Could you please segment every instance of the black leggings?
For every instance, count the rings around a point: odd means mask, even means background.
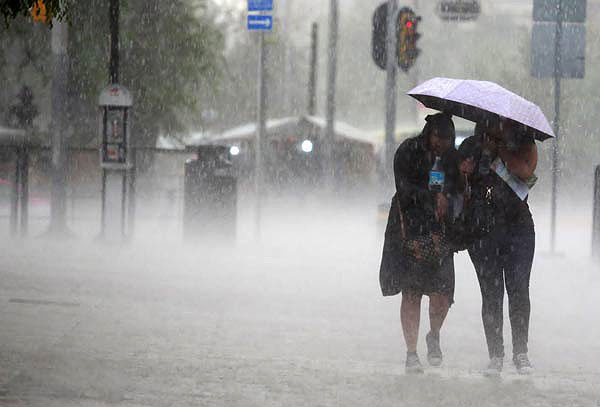
[[[482,318],[490,357],[504,357],[503,330],[503,301],[505,284],[509,302],[509,314],[512,330],[513,356],[527,351],[530,310],[529,285],[531,271],[535,248],[535,234],[532,227],[510,228],[499,233],[493,233],[478,242],[468,250],[476,270],[482,296]]]

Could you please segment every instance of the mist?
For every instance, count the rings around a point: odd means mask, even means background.
[[[547,405],[560,404],[594,406],[598,399],[598,335],[596,291],[600,288],[597,267],[588,260],[589,239],[582,239],[578,230],[586,220],[576,215],[583,208],[569,207],[570,215],[561,217],[558,245],[561,256],[545,254],[544,242],[547,231],[543,208],[534,208],[539,243],[532,278],[531,354],[539,374],[524,379],[508,368],[500,382],[491,381],[478,374],[487,357],[480,317],[480,297],[473,266],[465,253],[456,257],[456,295],[441,337],[446,357],[444,367],[417,378],[403,375],[403,349],[398,298],[381,298],[377,276],[382,243],[372,205],[309,205],[281,206],[265,215],[259,239],[249,228],[240,228],[237,243],[224,247],[192,244],[182,245],[178,232],[148,220],[140,222],[135,242],[129,245],[94,244],[89,238],[58,241],[36,238],[25,241],[5,240],[2,258],[1,323],[3,401],[26,405],[276,405],[285,404],[356,405]],[[426,324],[424,320],[418,349],[423,350]],[[422,312],[428,311],[424,300]]]
[[[456,295],[441,334],[444,364],[417,377],[404,374],[406,350],[400,319],[400,296],[382,297],[379,272],[389,205],[393,195],[392,168],[381,164],[385,114],[385,72],[377,68],[371,57],[372,14],[380,1],[340,0],[340,25],[336,94],[337,184],[324,181],[318,142],[325,129],[329,1],[276,0],[274,32],[267,34],[267,121],[293,123],[284,131],[268,126],[264,185],[257,187],[253,163],[254,130],[246,131],[257,119],[258,37],[247,30],[245,1],[132,1],[122,5],[121,81],[134,92],[130,129],[135,166],[106,170],[102,161],[102,117],[97,97],[108,81],[108,16],[76,7],[68,47],[73,56],[65,100],[65,231],[52,234],[53,164],[52,135],[56,132],[51,101],[50,30],[19,15],[10,27],[0,29],[0,132],[15,127],[31,138],[27,223],[16,216],[17,150],[0,142],[0,353],[0,405],[43,406],[600,406],[600,323],[600,268],[592,256],[595,166],[600,164],[597,118],[600,52],[600,0],[587,0],[586,77],[562,82],[555,253],[551,253],[552,141],[539,143],[538,181],[528,199],[535,224],[536,248],[530,288],[532,306],[529,347],[535,373],[524,378],[507,362],[501,378],[491,379],[481,375],[489,358],[481,319],[481,294],[473,264],[465,250],[455,256]],[[471,22],[444,22],[435,15],[435,2],[410,2],[421,17],[419,47],[422,51],[413,69],[398,74],[397,131],[403,138],[419,134],[430,111],[405,94],[427,78],[444,77],[494,81],[539,105],[550,122],[554,116],[553,81],[531,78],[532,3],[515,0],[481,0],[482,14]],[[196,236],[186,237],[186,210],[199,204],[188,197],[190,163],[199,162],[203,146],[222,143],[225,173],[235,179],[234,210],[228,215],[235,233],[218,237],[199,227]],[[317,103],[314,115],[307,114],[311,23],[319,23]],[[13,113],[24,85],[32,90],[36,112],[25,126]],[[422,301],[418,353],[426,354],[425,335],[429,329],[427,297]],[[508,355],[512,346],[507,304],[504,300],[504,340]],[[277,136],[289,143],[281,155],[289,169],[275,160]],[[473,124],[455,117],[456,129],[472,131]],[[134,176],[134,191],[124,180],[121,175]],[[98,7],[106,8],[109,0],[97,0]]]

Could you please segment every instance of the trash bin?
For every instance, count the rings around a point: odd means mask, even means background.
[[[228,152],[226,146],[207,145],[198,147],[197,157],[189,160],[185,163],[184,188],[183,233],[185,241],[201,241],[207,243],[231,243],[235,240],[236,232],[237,202],[237,179],[233,175],[231,163],[228,159]]]

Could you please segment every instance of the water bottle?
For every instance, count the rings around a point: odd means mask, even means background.
[[[433,166],[429,173],[429,190],[433,192],[442,192],[444,188],[445,178],[445,174],[443,170],[440,157],[436,156],[434,165]]]

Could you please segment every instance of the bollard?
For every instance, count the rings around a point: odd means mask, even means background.
[[[231,173],[231,163],[224,158],[228,150],[223,146],[217,146],[208,145],[198,147],[198,155],[197,159],[188,160],[185,164],[183,229],[184,239],[189,242],[200,241],[230,245],[235,242],[236,234],[237,202],[237,180]]]
[[[595,172],[594,191],[593,206],[592,247],[592,257],[597,260],[600,260],[600,165],[596,167]]]

